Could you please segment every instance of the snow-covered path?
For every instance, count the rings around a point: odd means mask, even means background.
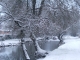
[[[65,44],[61,46],[49,53],[46,57],[42,59],[37,59],[40,60],[80,60],[80,38],[76,37],[72,37],[68,36],[69,37],[65,37]]]

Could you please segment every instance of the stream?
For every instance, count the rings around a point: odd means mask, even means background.
[[[24,51],[23,53],[22,46],[20,45],[16,46],[12,46],[6,47],[0,47],[0,60],[26,60],[25,56],[24,55]],[[40,41],[38,42],[41,48],[47,51],[51,51],[58,47],[59,41]],[[35,51],[33,43],[30,41],[29,41],[25,43],[27,49],[28,55],[29,53],[30,60],[36,60],[34,55]]]

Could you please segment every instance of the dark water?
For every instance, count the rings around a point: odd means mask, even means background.
[[[5,47],[0,47],[0,60],[26,60],[24,54],[24,53],[21,46],[9,46],[11,47],[7,47],[3,48]]]
[[[24,51],[23,53],[22,46],[20,45],[18,46],[13,46],[7,47],[3,48],[5,47],[0,47],[0,60],[26,60],[25,56],[24,55]],[[39,44],[42,49],[49,51],[51,51],[58,47],[59,41],[39,41]],[[26,42],[25,45],[26,45],[28,54],[29,54],[30,60],[36,60],[34,55],[35,51],[34,46],[32,42]]]
[[[34,55],[35,51],[35,50],[34,46],[32,42],[26,42],[25,45],[26,45],[28,54],[29,54],[30,60],[36,60]]]
[[[59,45],[59,41],[39,41],[39,44],[41,48],[47,51],[51,51],[55,49],[59,46],[58,43]]]
[[[40,41],[38,42],[41,48],[47,51],[51,51],[57,48],[59,43],[59,41]],[[25,44],[27,48],[27,51],[31,59],[32,60],[36,60],[34,55],[35,51],[34,46],[32,42],[26,42]]]

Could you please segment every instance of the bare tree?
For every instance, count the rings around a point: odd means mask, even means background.
[[[35,10],[36,0],[32,0],[33,12],[34,16],[35,14]]]
[[[44,5],[45,0],[42,0],[41,5],[39,9],[39,14],[37,15],[40,15],[42,11],[42,9]]]

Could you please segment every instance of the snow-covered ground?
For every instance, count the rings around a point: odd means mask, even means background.
[[[0,46],[6,46],[13,45],[17,45],[22,41],[19,39],[8,39],[10,40],[0,41]]]
[[[80,60],[80,38],[77,37],[65,36],[64,40],[65,38],[64,42],[65,40],[65,44],[62,45],[56,49],[50,52],[46,57],[42,59],[37,59],[40,60]]]

